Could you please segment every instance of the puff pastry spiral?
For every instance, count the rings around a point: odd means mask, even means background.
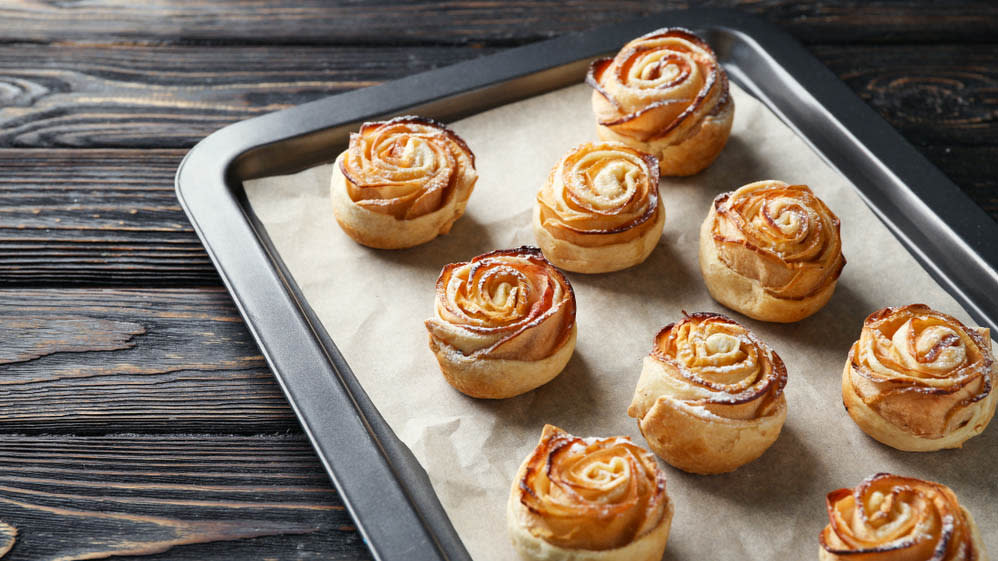
[[[728,78],[709,46],[689,30],[678,28],[665,28],[630,41],[612,58],[599,59],[592,63],[586,81],[595,90],[592,96],[592,106],[598,122],[598,133],[601,139],[619,141],[658,157],[662,175],[683,176],[696,174],[711,164],[727,142],[734,116],[734,103],[729,94]]]
[[[783,391],[787,378],[785,365],[778,355],[741,325],[722,315],[710,313],[693,313],[662,329],[656,336],[652,352],[646,357],[628,414],[638,420],[639,427],[653,451],[671,465],[688,472],[710,474],[728,472],[759,457],[778,437],[786,417],[787,406]]]
[[[843,488],[827,494],[828,524],[819,535],[819,557],[821,561],[988,561],[978,529],[970,513],[960,505],[953,491],[942,484],[884,473],[868,477],[854,489]]]
[[[777,322],[795,322],[818,311],[830,298],[846,261],[842,254],[839,220],[806,185],[789,185],[781,181],[767,180],[745,185],[733,192],[721,194],[715,199],[701,228],[699,254],[701,271],[708,289],[714,299],[731,309],[758,320]]]
[[[447,381],[462,393],[478,398],[506,398],[526,392],[551,380],[565,367],[574,350],[576,338],[576,303],[572,287],[564,275],[549,263],[537,248],[522,247],[514,250],[500,250],[478,256],[467,262],[445,265],[436,285],[435,314],[424,323],[429,331],[429,344]]]
[[[552,425],[546,425],[537,446],[520,467],[513,481],[507,508],[508,529],[514,545],[522,558],[531,561],[659,561],[663,555],[671,524],[673,508],[666,490],[666,481],[653,456],[626,437],[584,438],[573,436]]]
[[[552,170],[545,184],[538,193],[533,219],[535,236],[545,256],[560,268],[580,273],[600,273],[620,270],[643,262],[657,245],[665,223],[665,211],[659,197],[658,166],[655,158],[618,142],[584,143],[572,149]]]
[[[876,440],[898,449],[908,451],[933,451],[946,448],[958,448],[968,439],[981,433],[993,417],[998,399],[993,387],[997,371],[992,353],[989,329],[969,328],[954,318],[921,304],[896,307],[887,307],[866,317],[859,340],[851,347],[842,376],[843,401],[850,415],[861,429]]]
[[[463,213],[477,179],[474,155],[458,135],[441,124],[426,118],[407,116],[381,122],[364,123],[358,132],[350,135],[349,148],[336,159],[331,182],[331,197],[335,216],[342,229],[359,244],[381,249],[397,249],[410,247],[430,241],[438,235],[448,233],[454,223]]]

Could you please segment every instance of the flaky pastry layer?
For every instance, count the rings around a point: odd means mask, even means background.
[[[573,272],[598,273],[620,270],[643,262],[656,246],[665,223],[665,210],[660,200],[658,164],[655,158],[618,142],[583,143],[575,147],[556,164],[538,193],[533,215],[535,237],[546,257],[559,267]]]
[[[778,438],[787,414],[786,400],[783,391],[787,376],[785,367],[779,356],[742,326],[719,314],[698,313],[686,315],[681,321],[667,326],[657,335],[652,353],[646,357],[628,414],[638,420],[638,425],[653,451],[671,465],[692,473],[709,474],[729,472],[761,456]]]
[[[678,28],[664,28],[635,39],[625,45],[613,58],[599,59],[592,63],[586,81],[593,89],[592,106],[597,118],[597,132],[601,139],[621,142],[657,157],[662,175],[682,176],[695,174],[710,165],[722,150],[729,136],[734,116],[734,103],[729,93],[728,78],[709,46],[689,30]]]
[[[521,558],[532,561],[658,561],[663,556],[674,511],[666,490],[664,475],[651,455],[625,437],[597,438],[578,438],[550,425],[545,425],[539,444],[520,466],[513,481],[507,506],[507,527],[514,545]]]
[[[725,306],[755,319],[776,322],[795,322],[810,316],[823,307],[831,297],[845,263],[842,253],[838,218],[805,185],[788,185],[780,181],[768,180],[749,184],[716,198],[700,229],[699,256],[702,275],[712,297]]]
[[[961,447],[965,441],[983,432],[993,417],[998,403],[998,392],[993,391],[997,370],[992,352],[989,329],[967,327],[952,317],[920,304],[894,308],[889,306],[866,317],[859,340],[851,347],[842,375],[843,402],[849,414],[861,429],[876,440],[898,449],[908,451],[930,451]]]
[[[939,483],[884,473],[880,473],[867,478],[854,489],[845,488],[830,492],[826,499],[829,523],[819,535],[819,558],[824,561],[987,561],[979,531],[971,514],[961,506],[952,490]]]
[[[401,249],[428,242],[438,235],[448,233],[456,220],[462,215],[477,179],[473,155],[463,140],[443,125],[428,119],[409,116],[382,122],[365,123],[357,133],[351,134],[349,147],[335,161],[330,187],[334,216],[343,230],[359,244],[381,249]]]
[[[522,247],[514,250],[500,250],[478,256],[467,262],[449,264],[443,268],[436,285],[434,316],[425,322],[429,335],[429,343],[445,377],[456,389],[474,397],[493,398],[512,397],[546,383],[564,369],[574,350],[577,330],[575,324],[575,295],[566,277],[546,260],[537,248]]]

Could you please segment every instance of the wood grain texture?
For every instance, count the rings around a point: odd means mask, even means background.
[[[7,436],[0,438],[0,518],[19,529],[18,540],[4,561],[92,559],[108,557],[126,559],[155,554],[155,560],[248,559],[370,559],[360,537],[307,441],[297,436],[264,436],[250,437],[197,435],[147,436],[117,435],[105,437],[29,437]]]
[[[99,47],[21,45],[0,47],[0,147],[86,147],[187,148],[222,126],[260,114],[488,54],[498,49],[462,48],[219,47],[133,46]],[[913,142],[920,145],[998,143],[998,44],[974,45],[949,44],[922,48],[890,46],[812,46],[815,55]]]
[[[4,172],[0,185],[0,285],[83,284],[164,286],[215,285],[220,283],[215,270],[177,201],[172,181],[184,151],[98,150],[0,150],[0,167]]]
[[[102,434],[120,432],[167,433],[198,432],[250,434],[301,430],[290,408],[226,292],[221,289],[193,290],[40,290],[0,290],[0,386],[0,434],[55,432]]]
[[[998,43],[976,45],[958,44],[939,44],[915,46],[879,46],[875,49],[851,46],[811,46],[815,55],[907,138],[918,146],[961,144],[965,146],[998,145]]]
[[[51,46],[28,45],[0,46],[0,147],[164,147],[187,148],[227,124],[316,99],[486,54],[492,50],[467,47],[454,49],[434,47],[372,49],[353,47],[264,47],[100,46],[92,47],[62,44]]]
[[[13,526],[4,522],[0,522],[0,558],[3,558],[12,548],[16,541],[17,531],[16,527]]]
[[[657,2],[596,0],[498,1],[465,2],[435,1],[325,2],[321,0],[222,0],[133,2],[129,0],[99,0],[87,2],[65,2],[18,0],[0,6],[0,22],[4,22],[3,37],[8,41],[56,42],[73,41],[247,42],[333,44],[465,44],[473,42],[516,44],[671,10],[702,6],[734,7],[760,15],[809,42],[947,40],[959,27],[962,40],[994,40],[994,22],[998,20],[998,6],[987,0],[930,2],[894,0],[827,2],[799,2],[791,0],[724,0],[705,2],[668,0]]]

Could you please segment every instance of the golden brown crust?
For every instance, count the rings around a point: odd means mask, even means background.
[[[683,470],[703,474],[728,472],[759,457],[778,437],[786,416],[786,402],[783,391],[787,377],[785,365],[778,355],[741,325],[719,314],[693,313],[662,329],[656,337],[654,348],[646,360],[627,415],[638,419],[639,427],[653,450],[668,463]]]
[[[826,499],[829,523],[819,535],[820,557],[823,561],[987,561],[977,526],[969,512],[961,506],[952,490],[941,484],[917,479],[882,473],[867,478],[854,489],[840,489],[830,492]]]
[[[839,220],[807,186],[786,184],[780,181],[768,180],[748,184],[735,191],[718,195],[700,231],[700,263],[705,282],[713,298],[726,306],[755,319],[778,322],[793,322],[812,315],[828,302],[845,263],[841,242]]]
[[[436,284],[435,315],[425,322],[430,338],[430,345],[446,378],[456,389],[474,397],[503,398],[520,394],[545,383],[558,374],[567,363],[574,349],[575,337],[575,299],[572,287],[564,275],[549,263],[537,248],[522,247],[514,250],[500,250],[478,256],[467,262],[449,264],[444,267]]]
[[[537,447],[520,466],[511,488],[507,519],[514,546],[525,560],[602,560],[658,561],[663,554],[671,522],[672,506],[666,491],[666,481],[653,456],[626,437],[596,438],[579,438],[546,424]]]
[[[592,105],[597,118],[600,139],[619,141],[658,157],[662,175],[692,175],[709,166],[723,148],[730,133],[734,112],[734,103],[729,93],[728,78],[709,46],[689,30],[678,28],[664,28],[628,42],[613,58],[599,59],[591,64],[586,81],[593,88]]]
[[[658,164],[654,157],[617,142],[584,143],[575,147],[559,161],[538,193],[534,216],[535,235],[545,256],[560,268],[576,272],[597,273],[620,270],[644,261],[658,243],[664,225],[665,211],[660,201],[658,182]]]
[[[383,249],[398,249],[421,244],[449,231],[455,221],[462,215],[477,179],[473,155],[464,141],[455,133],[439,123],[426,118],[407,116],[380,122],[365,123],[357,133],[351,134],[349,148],[336,159],[331,184],[331,196],[336,219],[345,232],[360,244]]]
[[[968,439],[981,433],[993,417],[998,400],[993,389],[996,370],[988,329],[969,328],[954,318],[921,304],[895,308],[887,307],[866,317],[859,339],[850,350],[842,376],[843,401],[850,415],[862,430],[879,441],[896,448],[908,451],[928,451],[960,447]]]

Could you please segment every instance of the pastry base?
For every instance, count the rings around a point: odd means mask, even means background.
[[[664,176],[688,176],[696,174],[705,169],[716,159],[726,144],[733,124],[734,102],[729,98],[726,104],[718,113],[705,118],[696,133],[677,143],[670,137],[645,142],[617,132],[604,125],[597,125],[597,133],[600,139],[617,141],[655,156],[659,161],[660,174]]]
[[[431,241],[439,235],[448,233],[456,220],[463,215],[468,199],[451,201],[434,212],[409,220],[400,220],[391,215],[374,212],[354,203],[347,193],[346,180],[340,169],[340,164],[343,154],[339,155],[334,163],[330,186],[330,191],[333,210],[337,222],[346,234],[359,244],[378,249],[402,249],[416,246]]]
[[[665,220],[665,209],[660,207],[655,223],[642,235],[629,242],[595,247],[585,247],[553,237],[540,223],[540,209],[535,204],[533,212],[533,226],[535,238],[545,257],[559,268],[572,272],[592,274],[619,271],[644,262],[656,247],[663,231]]]
[[[774,297],[765,290],[758,281],[741,275],[721,261],[711,233],[711,227],[715,216],[713,207],[701,227],[699,247],[699,260],[702,276],[710,294],[716,301],[729,308],[757,320],[784,323],[796,322],[813,315],[826,304],[834,292],[836,283],[832,283],[818,292],[808,297],[800,299],[786,299]]]
[[[928,452],[946,449],[961,448],[964,442],[984,431],[994,415],[998,399],[998,391],[994,387],[989,394],[977,404],[978,407],[974,415],[965,426],[941,438],[924,438],[903,430],[886,420],[877,412],[868,406],[856,392],[851,381],[853,373],[852,362],[852,351],[846,361],[842,376],[842,399],[848,414],[862,431],[872,438],[886,445],[902,451],[915,452]],[[994,368],[991,375],[994,379]]]
[[[624,547],[606,550],[571,549],[551,544],[529,532],[529,512],[519,500],[519,484],[525,473],[527,460],[521,464],[513,481],[507,505],[507,529],[514,547],[522,559],[529,561],[660,561],[664,553],[669,535],[674,509],[671,499],[666,505],[666,510],[660,523],[653,529]]]
[[[638,418],[638,425],[650,448],[667,463],[684,471],[703,475],[727,473],[758,458],[777,440],[787,415],[786,397],[781,395],[776,411],[765,417],[747,420],[725,418],[714,414],[702,407],[692,406],[683,401],[664,395],[657,397],[651,407],[647,409],[646,396],[642,394],[643,380],[651,376],[667,376],[661,363],[650,357],[645,357],[642,373],[628,414]]]
[[[438,341],[431,335],[429,344],[436,357],[445,379],[457,390],[469,396],[477,398],[500,399],[516,396],[536,388],[550,381],[564,369],[574,352],[577,336],[577,324],[573,324],[569,335],[559,348],[546,358],[535,361],[524,361],[505,359],[476,358],[467,356],[451,346]]]

